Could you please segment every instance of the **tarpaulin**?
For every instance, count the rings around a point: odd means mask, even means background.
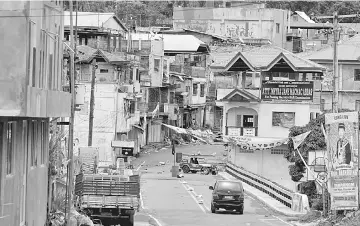
[[[234,143],[244,150],[262,150],[271,149],[280,146],[288,141],[288,138],[276,138],[256,137],[250,137],[240,136],[236,137],[224,136],[226,142],[229,142]]]

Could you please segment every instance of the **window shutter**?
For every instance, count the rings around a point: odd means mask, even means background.
[[[237,115],[236,121],[236,125],[237,127],[241,127],[241,126],[242,122],[241,124],[242,116],[243,115]]]
[[[253,122],[254,126],[254,127],[258,127],[258,115],[254,115],[254,124]]]

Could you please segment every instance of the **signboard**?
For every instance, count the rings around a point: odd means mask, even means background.
[[[267,101],[279,100],[280,101],[313,101],[313,81],[263,81],[261,91],[261,99]]]
[[[243,128],[243,135],[246,136],[255,136],[255,128]]]
[[[241,136],[241,128],[228,128],[228,136],[235,137]]]
[[[328,172],[328,186],[331,198],[331,209],[334,210],[358,209],[358,131],[359,125],[358,116],[358,112],[348,112],[344,113],[330,113],[325,115],[325,123],[327,138],[327,154],[328,162],[326,160]]]

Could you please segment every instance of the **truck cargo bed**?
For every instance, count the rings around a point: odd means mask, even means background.
[[[87,195],[83,195],[81,198],[80,203],[79,203],[81,208],[90,208],[88,207],[95,208],[119,208],[119,207],[123,209],[127,208],[131,209],[132,208],[137,209],[139,205],[139,198],[136,196],[105,196]]]

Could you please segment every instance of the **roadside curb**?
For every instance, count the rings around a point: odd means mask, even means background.
[[[250,196],[258,201],[262,204],[270,209],[274,212],[281,215],[289,217],[299,217],[305,215],[304,213],[291,213],[283,211],[272,205],[264,200],[263,198],[256,195],[252,193],[250,189],[246,188],[244,188],[246,194]],[[230,178],[226,178],[223,174],[217,174],[224,179],[228,179]],[[253,188],[251,189],[255,189],[257,188]],[[224,173],[226,173],[225,171]]]

